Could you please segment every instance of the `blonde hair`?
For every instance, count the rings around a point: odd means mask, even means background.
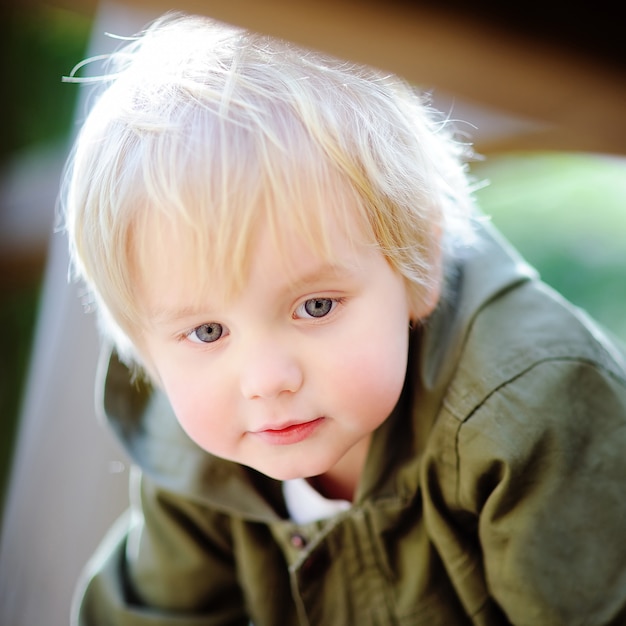
[[[450,126],[434,114],[412,87],[398,77],[305,50],[288,43],[200,17],[171,14],[160,19],[110,57],[111,68],[102,79],[107,85],[83,124],[67,167],[64,189],[65,222],[76,276],[84,280],[92,291],[105,334],[113,340],[123,359],[138,360],[132,339],[141,321],[132,276],[146,242],[140,231],[155,215],[189,231],[194,249],[216,269],[227,259],[233,285],[240,284],[249,262],[250,240],[260,219],[267,221],[278,242],[282,223],[293,225],[319,252],[329,255],[325,211],[310,211],[333,195],[338,216],[356,205],[387,261],[404,276],[414,299],[440,279],[436,269],[442,251],[434,232],[442,232],[448,254],[471,230],[472,199],[464,164],[468,145],[454,140]]]

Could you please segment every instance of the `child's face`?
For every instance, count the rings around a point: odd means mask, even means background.
[[[404,279],[393,270],[379,250],[363,237],[350,241],[336,224],[331,237],[334,254],[333,265],[316,254],[294,233],[284,251],[278,253],[269,233],[264,228],[255,236],[251,267],[242,290],[230,299],[224,298],[223,276],[215,276],[210,289],[199,300],[194,275],[203,260],[186,259],[184,242],[171,232],[165,235],[167,247],[149,251],[149,268],[140,279],[138,292],[146,315],[140,346],[154,376],[167,394],[182,427],[195,442],[212,454],[241,463],[279,480],[320,475],[332,470],[350,452],[364,459],[371,433],[387,418],[399,398],[406,370],[410,318],[421,312],[411,312]],[[228,259],[223,260],[224,275],[229,271]],[[357,223],[349,224],[351,232],[359,232]]]

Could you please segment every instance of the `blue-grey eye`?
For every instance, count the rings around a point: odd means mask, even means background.
[[[222,335],[224,331],[223,326],[218,323],[206,323],[208,324],[203,324],[194,329],[190,334],[190,339],[193,341],[205,343],[211,343],[219,339]]]
[[[304,309],[309,316],[316,318],[320,318],[325,316],[333,309],[333,300],[328,298],[316,298],[305,301],[304,305]]]

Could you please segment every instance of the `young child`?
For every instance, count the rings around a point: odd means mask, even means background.
[[[401,79],[201,18],[178,15],[164,17],[115,56],[108,87],[88,115],[69,164],[65,192],[66,221],[76,272],[91,288],[105,337],[110,340],[102,381],[104,412],[132,458],[131,511],[116,526],[86,570],[73,620],[79,625],[418,625],[626,625],[626,367],[624,358],[591,321],[549,289],[484,219],[476,219],[465,165],[467,146],[454,140],[450,130]]]

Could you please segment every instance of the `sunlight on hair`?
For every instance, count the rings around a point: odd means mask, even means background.
[[[346,212],[355,210],[392,266],[405,277],[418,299],[421,290],[440,278],[434,272],[442,232],[445,253],[447,241],[470,240],[473,203],[463,161],[470,155],[467,144],[454,140],[452,127],[441,120],[413,88],[399,78],[200,17],[170,16],[160,20],[105,60],[106,73],[83,80],[107,86],[94,105],[79,136],[68,169],[65,193],[66,220],[76,272],[93,289],[105,330],[120,347],[121,336],[132,336],[140,321],[132,269],[142,262],[144,242],[142,227],[157,216],[169,228],[185,229],[190,238],[187,252],[195,255],[206,272],[227,271],[235,289],[242,285],[249,262],[250,241],[261,219],[269,226],[278,246],[288,230],[292,228],[324,256],[332,256],[325,225],[330,214],[347,224]],[[67,80],[81,81],[78,65]]]

